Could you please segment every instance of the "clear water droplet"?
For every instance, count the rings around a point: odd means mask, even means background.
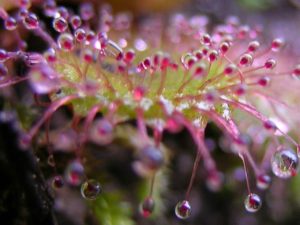
[[[257,178],[257,187],[262,190],[265,190],[269,188],[271,182],[271,178],[270,176],[266,174],[261,174],[263,175],[259,175]]]
[[[141,205],[141,209],[140,211],[142,216],[146,218],[149,217],[152,213],[154,209],[155,205],[155,203],[152,197],[148,196],[150,197],[145,198]]]
[[[77,15],[75,15],[71,17],[70,22],[73,29],[75,30],[80,27],[82,23],[81,18]]]
[[[75,161],[70,162],[66,169],[65,174],[65,178],[68,183],[69,184],[73,186],[77,186],[81,184],[83,180],[84,176],[84,169],[82,165],[78,160],[73,160]]]
[[[85,181],[81,186],[81,194],[85,199],[90,200],[94,200],[98,197],[102,190],[100,183],[98,181],[92,179]]]
[[[249,194],[246,198],[244,202],[245,209],[249,212],[253,213],[258,211],[261,207],[262,203],[261,198],[256,194],[253,193]]]
[[[175,208],[175,212],[176,216],[180,219],[186,219],[190,217],[191,213],[191,207],[189,201],[185,200],[178,202]]]
[[[58,17],[54,19],[53,22],[53,27],[57,32],[61,33],[65,31],[66,31],[67,27],[68,29],[68,24],[66,20],[62,17]]]
[[[275,175],[280,178],[289,178],[296,175],[297,171],[298,162],[298,158],[295,152],[291,149],[282,149],[276,152],[275,152],[271,160],[271,164],[272,170]]]
[[[63,176],[55,176],[52,181],[52,186],[54,189],[58,189],[63,187],[64,185],[64,181],[62,177]]]
[[[28,13],[24,18],[23,22],[25,27],[30,30],[37,29],[39,25],[39,22],[37,16],[33,13]]]
[[[58,39],[58,45],[61,49],[65,51],[69,51],[73,50],[74,46],[74,40],[72,35],[67,33],[64,33],[60,35]]]

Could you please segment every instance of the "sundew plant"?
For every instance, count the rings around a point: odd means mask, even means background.
[[[164,193],[169,192],[167,182],[172,166],[172,158],[188,151],[184,149],[175,153],[163,141],[165,135],[188,133],[195,147],[194,160],[187,182],[186,192],[176,197],[178,203],[173,206],[174,217],[179,224],[193,216],[191,193],[199,171],[209,190],[220,191],[226,183],[222,170],[212,155],[214,153],[211,141],[206,138],[207,127],[212,124],[220,130],[220,147],[234,158],[238,158],[243,170],[245,193],[241,204],[248,213],[255,213],[264,207],[263,190],[267,190],[275,179],[288,179],[297,175],[300,152],[297,134],[299,119],[296,115],[298,98],[294,85],[300,75],[300,65],[294,57],[284,51],[286,43],[281,37],[265,37],[263,28],[259,25],[252,27],[244,24],[236,17],[230,16],[221,24],[212,26],[207,16],[175,14],[162,17],[155,15],[140,19],[127,12],[114,13],[113,7],[106,5],[99,7],[85,2],[71,8],[61,5],[52,0],[47,0],[39,5],[32,5],[29,0],[11,1],[12,7],[5,5],[0,10],[2,24],[0,40],[0,83],[2,100],[1,122],[2,138],[11,143],[0,151],[16,151],[14,157],[18,158],[25,154],[33,160],[34,177],[29,181],[37,184],[31,193],[41,207],[41,215],[32,220],[32,224],[56,224],[52,210],[58,211],[63,207],[58,196],[67,195],[65,190],[70,190],[83,199],[93,215],[95,222],[90,224],[135,224],[136,217],[143,217],[143,222],[157,218],[165,212]],[[114,183],[113,173],[106,171],[115,160],[106,158],[110,150],[127,158],[132,176],[138,177],[130,197],[122,197],[122,188]],[[17,136],[12,142],[7,134],[11,132]],[[25,161],[16,159],[16,163],[27,165]],[[25,171],[28,167],[19,167]]]

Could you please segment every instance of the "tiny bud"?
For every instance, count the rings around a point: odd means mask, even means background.
[[[248,66],[252,65],[253,61],[253,59],[252,55],[245,53],[247,54],[243,54],[240,58],[239,63],[241,66]]]
[[[215,50],[213,50],[209,52],[208,55],[209,61],[212,62],[216,61],[218,56],[218,52]]]
[[[86,37],[86,33],[84,29],[80,28],[78,29],[74,32],[74,34],[76,41],[81,42],[85,41]]]
[[[202,42],[207,45],[210,45],[211,43],[211,38],[209,34],[204,34],[202,37]]]
[[[66,31],[66,30],[68,27],[67,21],[62,17],[58,17],[54,19],[53,22],[53,27],[57,32],[61,33],[65,31]]]
[[[82,22],[80,17],[77,15],[73,15],[75,16],[72,16],[70,20],[70,25],[71,23],[72,28],[76,30],[77,29],[81,26]]]
[[[7,75],[8,74],[8,70],[6,66],[2,63],[0,63],[0,78]]]
[[[74,40],[72,35],[68,33],[64,33],[60,35],[58,39],[58,45],[62,50],[67,51],[72,51],[74,47]]]
[[[285,44],[284,40],[280,38],[277,38],[273,40],[271,44],[271,47],[272,51],[276,52],[280,50],[284,45]]]
[[[2,49],[0,49],[0,62],[5,62],[9,57],[9,56],[6,50]]]
[[[67,20],[69,17],[69,13],[67,9],[68,8],[62,7],[58,7],[57,9],[57,13],[58,13],[60,17],[62,17]]]
[[[25,27],[30,30],[37,29],[39,25],[39,22],[37,16],[33,13],[28,13],[24,18],[23,22]]]
[[[258,47],[259,49],[260,43],[257,41],[253,41],[251,42],[250,42],[248,46],[248,50],[249,52],[253,52],[257,51]]]
[[[234,93],[239,96],[241,96],[245,94],[246,93],[246,89],[247,87],[243,84],[239,84],[241,85],[237,85],[234,89]]]
[[[85,3],[81,4],[80,8],[79,12],[80,10],[80,15],[82,19],[82,20],[86,21],[90,19],[94,16],[94,9],[92,4],[90,3]]]
[[[4,22],[5,27],[6,29],[12,31],[10,30],[15,30],[17,27],[17,21],[12,17],[8,17]]]
[[[82,53],[82,59],[87,63],[92,63],[93,61],[93,55],[94,57],[92,50],[88,49],[84,49]]]
[[[135,56],[135,54],[134,50],[131,49],[129,50],[125,53],[124,58],[125,62],[130,63],[132,62]]]
[[[266,69],[273,69],[276,65],[276,60],[271,58],[267,60],[264,65]]]
[[[228,64],[224,69],[224,74],[226,75],[230,75],[234,74],[237,70],[237,66],[234,64]]]
[[[296,65],[295,69],[293,71],[293,75],[297,77],[300,77],[300,64]],[[1,62],[1,58],[0,56],[0,60]]]
[[[145,95],[146,91],[144,87],[140,86],[136,87],[133,91],[133,97],[135,101],[140,101]]]
[[[219,48],[221,53],[224,54],[229,50],[230,44],[227,42],[223,42],[220,44],[220,48]]]
[[[266,120],[268,121],[265,121],[263,125],[264,125],[265,129],[270,130],[276,130],[277,128],[275,124],[275,123],[270,120]]]
[[[45,56],[46,61],[51,63],[55,62],[57,58],[56,57],[55,50],[52,48],[48,49],[44,54],[44,58]]]
[[[270,83],[270,78],[268,77],[263,77],[259,79],[257,83],[261,86],[265,87],[266,86]]]

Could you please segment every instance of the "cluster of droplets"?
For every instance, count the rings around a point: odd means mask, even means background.
[[[244,158],[248,160],[257,178],[257,187],[264,191],[271,185],[271,178],[265,169],[258,168],[248,151],[249,141],[242,135],[231,114],[229,108],[236,108],[249,114],[260,121],[263,127],[276,139],[275,132],[279,132],[290,143],[298,148],[298,144],[272,121],[246,102],[247,93],[259,94],[254,91],[248,92],[252,87],[267,88],[274,76],[289,75],[300,78],[300,65],[296,65],[292,70],[281,72],[274,72],[278,62],[273,56],[283,48],[285,41],[276,37],[266,48],[258,41],[261,30],[257,27],[253,29],[240,23],[235,17],[230,17],[224,25],[217,26],[210,36],[207,32],[207,18],[202,16],[188,18],[180,14],[174,15],[166,32],[170,44],[166,43],[166,49],[171,52],[153,52],[164,35],[160,29],[161,25],[151,21],[144,24],[138,37],[133,40],[124,34],[129,32],[132,16],[125,14],[120,14],[114,17],[108,7],[104,7],[100,12],[99,30],[92,30],[88,23],[95,18],[96,12],[90,3],[81,4],[78,16],[66,8],[57,6],[54,0],[46,0],[43,5],[45,15],[52,18],[52,27],[58,34],[56,41],[43,29],[37,15],[30,11],[31,2],[23,0],[19,5],[19,11],[16,17],[4,13],[0,14],[7,32],[17,30],[20,24],[28,30],[38,35],[49,44],[49,48],[42,54],[25,52],[23,47],[13,53],[0,48],[0,75],[5,78],[8,73],[5,63],[10,59],[21,57],[30,68],[29,81],[35,94],[47,94],[53,98],[51,104],[40,121],[33,126],[24,140],[29,143],[41,127],[59,107],[72,103],[76,109],[75,100],[86,100],[85,96],[97,98],[92,107],[79,105],[78,110],[84,108],[82,114],[85,118],[82,135],[79,139],[81,148],[87,140],[99,145],[105,145],[111,143],[114,137],[114,128],[118,122],[133,118],[137,120],[138,131],[143,145],[139,147],[137,158],[133,165],[136,172],[143,177],[153,177],[165,164],[164,154],[159,146],[164,129],[176,134],[184,126],[191,134],[198,150],[186,198],[175,205],[175,214],[180,219],[186,219],[190,217],[192,210],[188,199],[201,156],[208,175],[206,181],[208,187],[213,191],[221,190],[222,183],[222,174],[218,172],[204,139],[205,121],[198,117],[207,117],[223,130],[232,142],[232,152],[237,153],[243,161],[247,180],[248,194],[244,202],[247,212],[256,212],[261,208],[262,200],[257,194],[251,192]],[[86,179],[83,164],[78,159],[69,163],[66,168],[64,177],[58,175],[53,178],[52,185],[55,189],[62,188],[65,182],[72,186],[81,186],[81,194],[85,199],[92,200],[96,199],[102,191],[100,183],[93,179]],[[273,147],[269,149],[272,173],[279,178],[289,178],[297,174],[299,157],[291,147]],[[151,191],[141,204],[141,214],[147,218],[153,213],[155,203]],[[153,128],[155,144],[149,141],[146,125]],[[19,82],[20,78],[8,81],[7,85]],[[95,118],[98,112],[104,113],[102,118]],[[150,51],[141,57],[138,52]],[[90,67],[94,68],[96,72],[87,72]],[[127,48],[132,41],[134,49]],[[61,65],[66,70],[58,70]]]

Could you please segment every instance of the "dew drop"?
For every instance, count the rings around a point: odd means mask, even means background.
[[[265,190],[269,188],[271,182],[271,178],[270,176],[266,174],[262,174],[263,175],[259,175],[257,178],[257,179],[256,183],[258,188],[262,190]]]
[[[19,6],[22,8],[29,8],[31,5],[31,1],[29,0],[19,0]]]
[[[99,195],[102,191],[102,190],[101,186],[99,182],[93,179],[92,179],[85,181],[81,186],[81,193],[82,197],[83,197],[88,200],[95,200]]]
[[[291,149],[282,149],[274,153],[271,160],[271,165],[273,173],[277,176],[277,177],[286,179],[296,175],[297,171],[298,162],[298,158],[295,152]]]
[[[229,75],[230,75],[234,74],[237,70],[237,66],[234,64],[228,64],[224,69],[224,74]]]
[[[11,31],[16,29],[17,27],[17,22],[13,17],[9,17],[5,20],[4,24],[6,29]]]
[[[65,51],[69,51],[73,50],[74,46],[74,40],[72,35],[67,33],[64,33],[60,35],[58,39],[58,45],[61,49]]]
[[[271,44],[271,47],[272,51],[277,52],[283,47],[285,43],[283,39],[279,38],[277,38],[273,40]]]
[[[55,176],[52,181],[52,186],[54,189],[58,189],[63,187],[64,185],[64,181],[62,177],[63,176]]]
[[[39,25],[39,22],[37,16],[33,13],[28,13],[24,18],[23,22],[25,27],[30,30],[37,29]]]
[[[253,213],[258,211],[261,207],[262,203],[261,198],[256,194],[253,193],[249,194],[246,198],[244,202],[245,209],[249,212]]]
[[[65,174],[65,178],[68,183],[69,184],[73,186],[77,186],[81,184],[83,180],[84,176],[84,169],[82,165],[78,160],[73,160],[75,161],[70,162],[66,169]]]
[[[175,212],[176,216],[180,219],[186,219],[190,217],[191,213],[191,207],[189,201],[185,200],[178,202],[175,208]]]
[[[62,17],[67,20],[69,17],[69,12],[67,8],[63,7],[58,7],[57,10],[58,15]]]
[[[148,218],[152,213],[154,209],[155,205],[155,203],[152,197],[148,196],[150,197],[144,198],[146,199],[142,202],[140,212],[143,217]]]
[[[61,33],[65,31],[67,29],[68,25],[66,20],[62,17],[58,17],[54,19],[53,22],[53,27],[57,32]]]

